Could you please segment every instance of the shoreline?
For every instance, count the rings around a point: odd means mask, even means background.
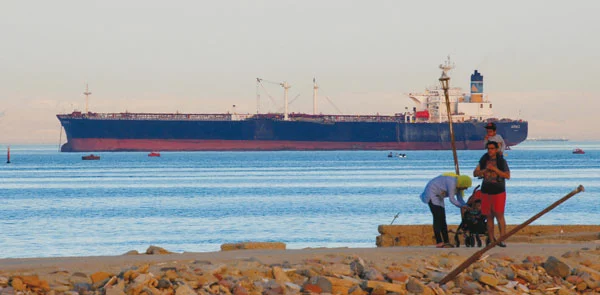
[[[389,247],[355,248],[342,247],[336,248],[272,249],[253,249],[207,252],[191,252],[160,254],[125,254],[110,256],[82,256],[60,257],[24,258],[0,258],[0,272],[23,271],[30,271],[34,270],[41,271],[73,267],[82,270],[88,270],[127,265],[133,265],[141,263],[151,263],[180,262],[200,260],[220,263],[248,259],[259,259],[266,263],[276,263],[284,260],[291,263],[295,263],[312,256],[325,256],[333,254],[351,255],[356,254],[375,260],[382,259],[387,260],[381,255],[392,255],[397,254],[422,256],[435,255],[446,252],[455,252],[462,256],[469,256],[482,248],[468,248],[463,246],[456,248],[436,248],[432,246],[403,246]],[[540,255],[558,255],[568,251],[574,251],[584,248],[594,249],[600,246],[600,240],[583,242],[552,244],[535,244],[534,248],[532,243],[510,243],[508,248],[495,247],[486,254],[501,253],[515,256]]]
[[[281,249],[291,250],[314,249],[347,249],[351,248],[360,249],[382,248],[396,246],[422,246],[427,247],[435,244],[432,228],[430,224],[425,225],[421,224],[414,225],[402,224],[395,225],[379,225],[377,229],[380,235],[373,237],[372,243],[358,246],[354,245],[344,245],[340,243],[336,245],[322,246],[312,246],[288,248],[287,243],[280,243],[283,245]],[[541,225],[533,224],[522,229],[507,239],[508,243],[553,244],[585,243],[589,241],[600,240],[600,225],[581,224],[575,225]],[[129,252],[146,251],[143,247],[148,247],[152,245],[146,245],[141,248],[131,249],[125,249],[121,252],[101,253],[97,255],[52,256],[6,257],[0,257],[0,261],[15,259],[53,259],[88,257],[105,257],[120,256]],[[198,251],[182,249],[174,251],[167,246],[157,244],[156,246],[165,248],[174,254],[195,253],[218,253],[220,249],[212,250],[205,250]],[[456,234],[457,224],[448,224],[450,240],[453,242]],[[388,244],[381,240],[389,239],[391,236],[399,239],[402,243]],[[507,224],[507,232],[515,227],[515,224]],[[460,247],[465,247],[462,235],[461,235]],[[219,248],[224,251],[223,246],[234,244],[221,244]],[[483,236],[481,241],[485,241],[485,236]],[[498,233],[497,224],[496,226],[496,233]],[[230,248],[225,250],[234,250]]]
[[[575,292],[600,292],[600,239],[583,243],[551,244],[512,243],[506,248],[496,247],[483,254],[482,258],[443,286],[437,283],[481,248],[453,248],[441,249],[430,246],[363,248],[309,248],[297,250],[238,250],[213,252],[152,255],[146,254],[108,256],[0,259],[0,294],[15,294],[22,292],[75,295],[80,294],[137,295],[185,294],[272,295],[303,294],[383,295],[387,293],[404,294],[471,294],[486,293],[576,294]]]

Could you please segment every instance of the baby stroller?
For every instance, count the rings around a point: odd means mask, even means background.
[[[486,227],[487,219],[481,212],[481,202],[479,186],[477,186],[473,191],[467,202],[470,207],[470,209],[462,213],[462,220],[455,234],[455,246],[460,247],[460,236],[463,236],[465,246],[468,247],[482,246],[480,235],[487,235],[487,225]]]

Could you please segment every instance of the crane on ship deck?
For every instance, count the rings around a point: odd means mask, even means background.
[[[260,97],[259,90],[258,92],[259,85],[263,88],[271,100],[277,105],[275,101],[271,95],[269,93],[262,83],[264,82],[267,83],[278,85],[284,88],[284,120],[288,121],[288,104],[289,106],[288,99],[288,91],[291,86],[286,81],[280,82],[278,82],[267,80],[260,78],[256,78],[257,84],[257,113],[259,113]]]
[[[282,106],[280,108],[277,102],[269,92],[267,88],[263,84],[263,82],[283,87],[285,92],[285,105],[284,107],[286,116],[288,113],[288,106],[294,102],[302,93],[297,94],[294,98],[289,101],[287,99],[287,89],[292,87],[286,82],[280,82],[272,81],[260,78],[256,78],[257,84],[256,83],[257,114],[261,113],[260,112],[260,93],[259,89],[261,86],[278,110],[278,112],[282,110]],[[316,78],[313,78],[313,115],[317,115],[317,92],[319,88],[316,82]],[[334,103],[329,97],[330,96],[325,96],[326,99],[337,112],[339,114],[344,114]],[[284,117],[287,118],[287,116]]]

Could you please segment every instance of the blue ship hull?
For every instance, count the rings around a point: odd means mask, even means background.
[[[113,151],[150,151],[155,150],[170,151],[217,150],[387,150],[391,149],[404,150],[440,150],[451,149],[450,135],[448,123],[411,123],[389,120],[396,117],[386,117],[381,121],[328,121],[318,117],[313,120],[295,120],[285,121],[278,118],[250,118],[242,120],[218,119],[194,119],[192,115],[184,115],[178,114],[173,117],[156,118],[156,113],[153,118],[145,119],[138,113],[135,118],[121,115],[117,118],[109,113],[93,116],[57,115],[67,135],[67,141],[60,150],[67,152]],[[462,122],[453,124],[457,149],[483,149],[483,140],[486,133],[485,122]],[[498,133],[503,136],[509,147],[518,144],[526,139],[528,130],[528,123],[523,121],[496,121]]]

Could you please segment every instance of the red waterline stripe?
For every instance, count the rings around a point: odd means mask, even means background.
[[[243,151],[262,150],[266,151],[273,150],[391,150],[446,150],[451,149],[450,143],[428,142],[328,142],[302,141],[272,141],[250,140],[246,141],[240,140],[157,140],[135,139],[71,139],[66,146],[70,146],[70,151],[78,152],[97,151],[233,151],[238,150]],[[483,150],[483,142],[456,142],[457,149],[479,149]]]

